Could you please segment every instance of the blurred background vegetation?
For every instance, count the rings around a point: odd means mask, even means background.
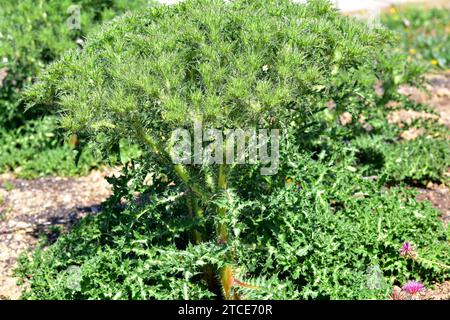
[[[80,144],[79,137],[65,137],[58,128],[53,111],[46,109],[26,110],[21,94],[24,88],[31,84],[45,67],[59,57],[67,50],[75,50],[82,47],[86,35],[99,29],[102,24],[127,11],[147,7],[152,1],[146,0],[12,0],[3,0],[0,9],[0,172],[13,171],[18,177],[31,178],[44,175],[70,175],[85,174],[91,169],[100,165],[99,157],[94,156],[91,148],[82,149],[77,148]],[[67,23],[72,14],[68,9],[74,5],[80,8],[80,29],[71,29]]]

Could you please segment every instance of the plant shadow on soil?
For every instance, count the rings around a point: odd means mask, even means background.
[[[54,243],[63,233],[69,232],[71,228],[75,225],[87,215],[93,215],[97,214],[101,212],[101,205],[93,205],[95,206],[83,207],[77,207],[74,212],[72,212],[67,215],[58,215],[49,217],[46,221],[39,223],[34,226],[33,231],[29,234],[37,239],[44,240],[46,244],[50,245]]]

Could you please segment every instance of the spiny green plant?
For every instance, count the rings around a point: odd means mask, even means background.
[[[429,182],[447,183],[448,179],[445,175],[450,160],[448,151],[449,147],[448,141],[440,139],[434,139],[431,137],[422,137],[409,141],[400,141],[394,140],[381,136],[374,136],[372,137],[363,137],[355,140],[352,144],[357,148],[358,152],[357,158],[361,171],[368,176],[384,176],[387,182],[393,183],[404,182],[414,185],[425,185]]]
[[[167,180],[163,174],[154,176],[152,184],[144,184],[151,166],[144,158],[123,169],[123,174],[110,180],[114,187],[114,195],[105,203],[99,215],[86,218],[49,248],[43,247],[30,255],[23,255],[17,273],[29,286],[23,297],[29,299],[191,299],[220,298],[221,292],[210,288],[204,276],[206,266],[227,272],[228,288],[225,292],[232,298],[251,299],[384,299],[393,284],[400,285],[410,279],[419,279],[428,285],[434,281],[448,278],[448,269],[420,260],[403,259],[399,251],[404,241],[412,241],[421,257],[448,264],[450,260],[448,245],[449,235],[444,226],[437,218],[440,213],[428,203],[418,203],[414,198],[414,191],[399,187],[381,190],[379,185],[347,170],[349,161],[311,161],[311,154],[297,154],[291,158],[295,166],[286,164],[279,169],[285,178],[269,192],[266,184],[247,183],[241,187],[253,190],[254,196],[234,190],[236,208],[229,211],[232,216],[227,224],[232,231],[228,247],[211,240],[196,244],[188,241],[201,223],[190,218],[185,209],[184,187]],[[68,270],[79,267],[78,289],[68,286],[70,274]],[[230,253],[236,257],[232,269],[228,268]]]
[[[127,138],[140,144],[149,155],[149,160],[171,167],[177,182],[182,184],[188,192],[188,211],[203,224],[211,223],[217,227],[216,240],[226,246],[231,232],[226,226],[229,214],[227,206],[234,201],[229,190],[234,185],[233,176],[238,170],[224,165],[204,167],[173,165],[170,156],[170,134],[179,127],[192,128],[196,120],[211,128],[236,128],[249,127],[278,128],[301,127],[313,119],[308,115],[320,112],[327,100],[333,99],[343,108],[343,104],[354,91],[366,84],[359,81],[361,73],[372,73],[375,80],[374,65],[367,61],[379,58],[388,38],[386,31],[367,28],[361,23],[344,18],[326,1],[313,1],[306,5],[299,5],[286,1],[271,1],[263,2],[237,1],[227,4],[222,1],[187,1],[175,6],[155,7],[138,14],[127,14],[88,40],[82,51],[72,51],[50,67],[27,95],[34,105],[57,105],[63,116],[61,122],[64,127],[74,132],[81,132],[92,137],[105,136],[110,139]],[[207,234],[195,229],[195,243],[207,240]],[[226,288],[227,278],[221,277],[222,287]],[[225,265],[222,275],[230,273]],[[234,262],[230,255],[230,266]]]
[[[176,286],[193,282],[202,286],[193,297],[204,297],[206,292],[229,299],[249,296],[270,297],[271,288],[293,289],[280,293],[280,298],[313,297],[355,297],[354,282],[358,278],[360,288],[364,278],[363,263],[379,258],[389,266],[390,249],[404,231],[389,224],[388,232],[380,229],[384,218],[370,219],[369,206],[378,207],[384,216],[393,209],[399,225],[405,211],[390,198],[369,187],[370,192],[378,192],[375,200],[368,196],[363,211],[357,210],[359,191],[347,189],[357,181],[345,180],[343,173],[350,163],[344,152],[328,155],[326,145],[334,144],[343,150],[342,138],[348,135],[335,125],[337,116],[348,108],[356,114],[376,101],[374,84],[390,72],[382,68],[389,53],[390,33],[381,28],[369,28],[362,22],[343,17],[327,1],[316,0],[300,5],[286,0],[256,1],[238,0],[234,2],[189,0],[174,6],[160,6],[122,16],[89,37],[83,50],[70,51],[46,70],[26,95],[32,106],[53,108],[60,113],[62,126],[72,132],[87,136],[106,149],[122,138],[137,143],[143,151],[140,166],[130,168],[133,179],[119,178],[115,183],[113,203],[117,206],[124,201],[133,209],[135,188],[144,189],[143,181],[153,181],[143,210],[119,210],[113,207],[107,209],[96,237],[108,237],[102,245],[114,248],[115,256],[92,252],[79,258],[64,256],[56,261],[71,261],[83,265],[88,257],[105,259],[114,266],[122,261],[133,270],[142,263],[156,263],[155,250],[165,250],[190,265],[189,274],[175,273]],[[172,132],[180,127],[191,130],[196,122],[201,122],[205,128],[251,128],[281,129],[283,135],[279,175],[265,176],[260,174],[261,163],[249,165],[175,165],[170,157]],[[142,283],[140,297],[162,298],[173,282],[150,267],[143,268],[150,271],[137,282]],[[55,297],[68,293],[61,288],[48,290],[56,275],[50,259],[33,260],[54,275],[47,280],[31,267],[36,290],[31,296]],[[366,247],[347,238],[344,225],[337,226],[339,220],[351,215],[362,219],[359,231],[365,235],[377,234]],[[429,208],[423,220],[433,236],[444,233],[434,219],[437,213]],[[347,257],[351,250],[353,257],[364,257],[342,265],[342,274],[331,274],[330,267]],[[105,267],[112,272],[101,281],[122,284],[127,275],[116,275],[116,267]],[[175,267],[186,269],[186,265],[179,260],[160,265],[163,272]],[[406,265],[392,262],[393,280],[400,278],[399,270],[406,271]],[[338,199],[334,210],[332,199],[340,189],[345,190],[346,201]],[[315,169],[316,161],[342,170]],[[111,297],[113,292],[133,292],[133,288],[112,289],[106,297]],[[404,223],[409,227],[421,224],[410,216]],[[430,277],[437,278],[443,273],[438,267]],[[94,290],[92,297],[104,297],[101,291]],[[115,221],[120,221],[118,228],[108,229]],[[301,165],[311,169],[303,176]],[[85,297],[89,290],[71,297]],[[287,178],[296,182],[295,186],[285,183]],[[438,256],[446,245],[439,243]],[[128,241],[136,248],[129,252]],[[317,153],[304,155],[305,149]],[[331,100],[335,109],[327,108]],[[337,289],[343,284],[347,291]]]

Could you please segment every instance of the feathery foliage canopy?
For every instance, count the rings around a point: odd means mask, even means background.
[[[340,109],[372,81],[376,80],[376,70],[389,36],[385,30],[369,29],[360,22],[344,18],[325,1],[314,1],[304,6],[285,1],[234,1],[228,4],[221,1],[187,1],[175,6],[157,6],[139,13],[127,14],[104,27],[102,31],[90,37],[84,49],[71,51],[48,69],[28,95],[35,104],[56,106],[63,115],[62,126],[75,131],[84,131],[94,134],[105,132],[115,137],[136,135],[136,130],[144,129],[154,141],[166,142],[168,132],[178,127],[191,127],[194,121],[201,121],[209,126],[218,128],[254,126],[271,127],[285,127],[292,122],[301,125],[325,106],[326,101],[334,100]]]
[[[134,0],[130,1],[118,0],[80,0],[76,1],[64,0],[3,0],[0,9],[0,69],[4,68],[7,74],[2,86],[0,82],[0,126],[10,129],[18,127],[30,118],[41,116],[44,110],[33,110],[23,113],[24,109],[20,94],[23,88],[32,83],[34,79],[46,65],[58,58],[67,50],[78,46],[76,39],[82,40],[87,33],[96,29],[102,23],[125,11],[144,7],[149,2],[145,0]],[[67,22],[71,14],[68,10],[72,6],[80,6],[80,29],[70,29]]]

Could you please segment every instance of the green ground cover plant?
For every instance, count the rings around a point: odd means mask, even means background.
[[[361,172],[360,155],[355,140],[395,131],[382,116],[369,119],[375,131],[368,133],[357,120],[345,126],[338,119],[343,112],[350,112],[355,120],[368,113],[383,114],[384,102],[396,96],[396,88],[403,83],[419,83],[422,68],[412,63],[396,63],[407,58],[392,51],[393,34],[383,27],[370,28],[362,22],[342,16],[326,1],[314,0],[302,5],[282,0],[250,1],[189,0],[173,6],[156,6],[137,13],[125,14],[89,36],[83,50],[72,50],[47,68],[26,95],[31,108],[52,108],[59,113],[62,127],[86,138],[110,155],[116,151],[113,147],[122,139],[139,146],[141,154],[127,165],[119,177],[110,178],[114,194],[104,205],[101,214],[86,219],[51,246],[22,257],[17,274],[31,286],[23,295],[29,299],[337,299],[386,298],[391,285],[417,279],[427,284],[449,278],[449,231],[438,219],[439,213],[428,203],[416,202],[414,191],[404,188],[401,175],[398,187],[385,188],[390,166],[374,182]],[[173,146],[170,133],[181,127],[191,131],[196,122],[202,122],[205,128],[259,128],[281,130],[279,165],[276,175],[262,175],[263,163],[240,165],[174,163],[170,156]],[[399,252],[406,242],[413,243],[419,259],[407,259]],[[383,95],[378,95],[374,86],[381,81],[385,90]],[[215,152],[222,145],[216,139]]]
[[[399,250],[407,238],[418,248],[420,255],[442,263],[450,263],[448,244],[448,232],[437,218],[441,214],[428,203],[417,203],[413,191],[398,187],[390,190],[381,190],[377,184],[350,173],[344,164],[312,162],[310,154],[293,158],[298,168],[282,168],[281,172],[293,180],[289,183],[278,183],[272,192],[259,190],[252,184],[252,190],[263,195],[258,197],[245,196],[235,190],[236,207],[227,211],[234,234],[228,245],[218,244],[214,239],[194,244],[191,234],[193,228],[199,228],[199,222],[194,220],[184,211],[185,199],[181,196],[182,186],[163,187],[169,182],[159,182],[149,188],[141,185],[148,170],[143,166],[135,172],[135,166],[113,183],[119,191],[104,205],[103,214],[86,219],[46,250],[37,250],[30,259],[23,256],[18,273],[31,284],[31,289],[23,295],[28,299],[190,299],[223,298],[221,291],[215,286],[210,287],[205,279],[205,266],[216,270],[225,267],[233,254],[233,275],[246,285],[235,285],[232,290],[242,299],[385,299],[392,285],[404,283],[409,279],[417,279],[427,283],[449,277],[447,269],[429,263],[407,260],[400,257]],[[68,270],[79,267],[79,287],[73,289],[69,284],[73,276]],[[128,200],[126,206],[118,206],[119,198]],[[135,191],[140,193],[145,200],[136,201]],[[377,268],[382,276],[373,273],[372,268]],[[134,185],[130,189],[123,185]]]
[[[397,108],[386,108],[382,106],[375,110],[372,108],[363,113],[364,124],[359,123],[352,132],[349,144],[356,149],[356,159],[355,166],[364,176],[378,176],[383,178],[388,185],[403,183],[416,186],[425,186],[429,182],[448,184],[449,181],[445,174],[450,164],[448,139],[450,132],[446,126],[438,122],[438,117],[433,109],[426,105],[413,102],[397,93],[390,102],[399,103]],[[398,110],[424,112],[437,118],[415,120],[408,124],[393,124],[388,122],[389,114]],[[421,130],[423,134],[411,140],[401,138],[401,134],[409,130]],[[370,132],[364,132],[364,128],[370,126]]]
[[[450,162],[449,153],[449,145],[448,140],[439,139],[435,139],[428,137],[423,137],[410,141],[403,141],[393,140],[378,134],[377,136],[358,138],[353,143],[358,151],[358,166],[362,173],[367,176],[383,176],[387,182],[397,184],[395,183],[404,182],[411,185],[425,186],[428,182],[443,183],[448,183],[448,179],[444,176]]]
[[[68,143],[64,143],[64,139],[58,127],[54,117],[47,116],[40,120],[32,120],[28,121],[18,129],[13,131],[5,131],[1,134],[2,140],[0,147],[0,167],[13,171],[19,176],[23,178],[32,178],[42,176],[55,174],[63,176],[67,176],[81,174],[86,174],[92,169],[94,165],[100,163],[94,156],[92,150],[78,151]]]

